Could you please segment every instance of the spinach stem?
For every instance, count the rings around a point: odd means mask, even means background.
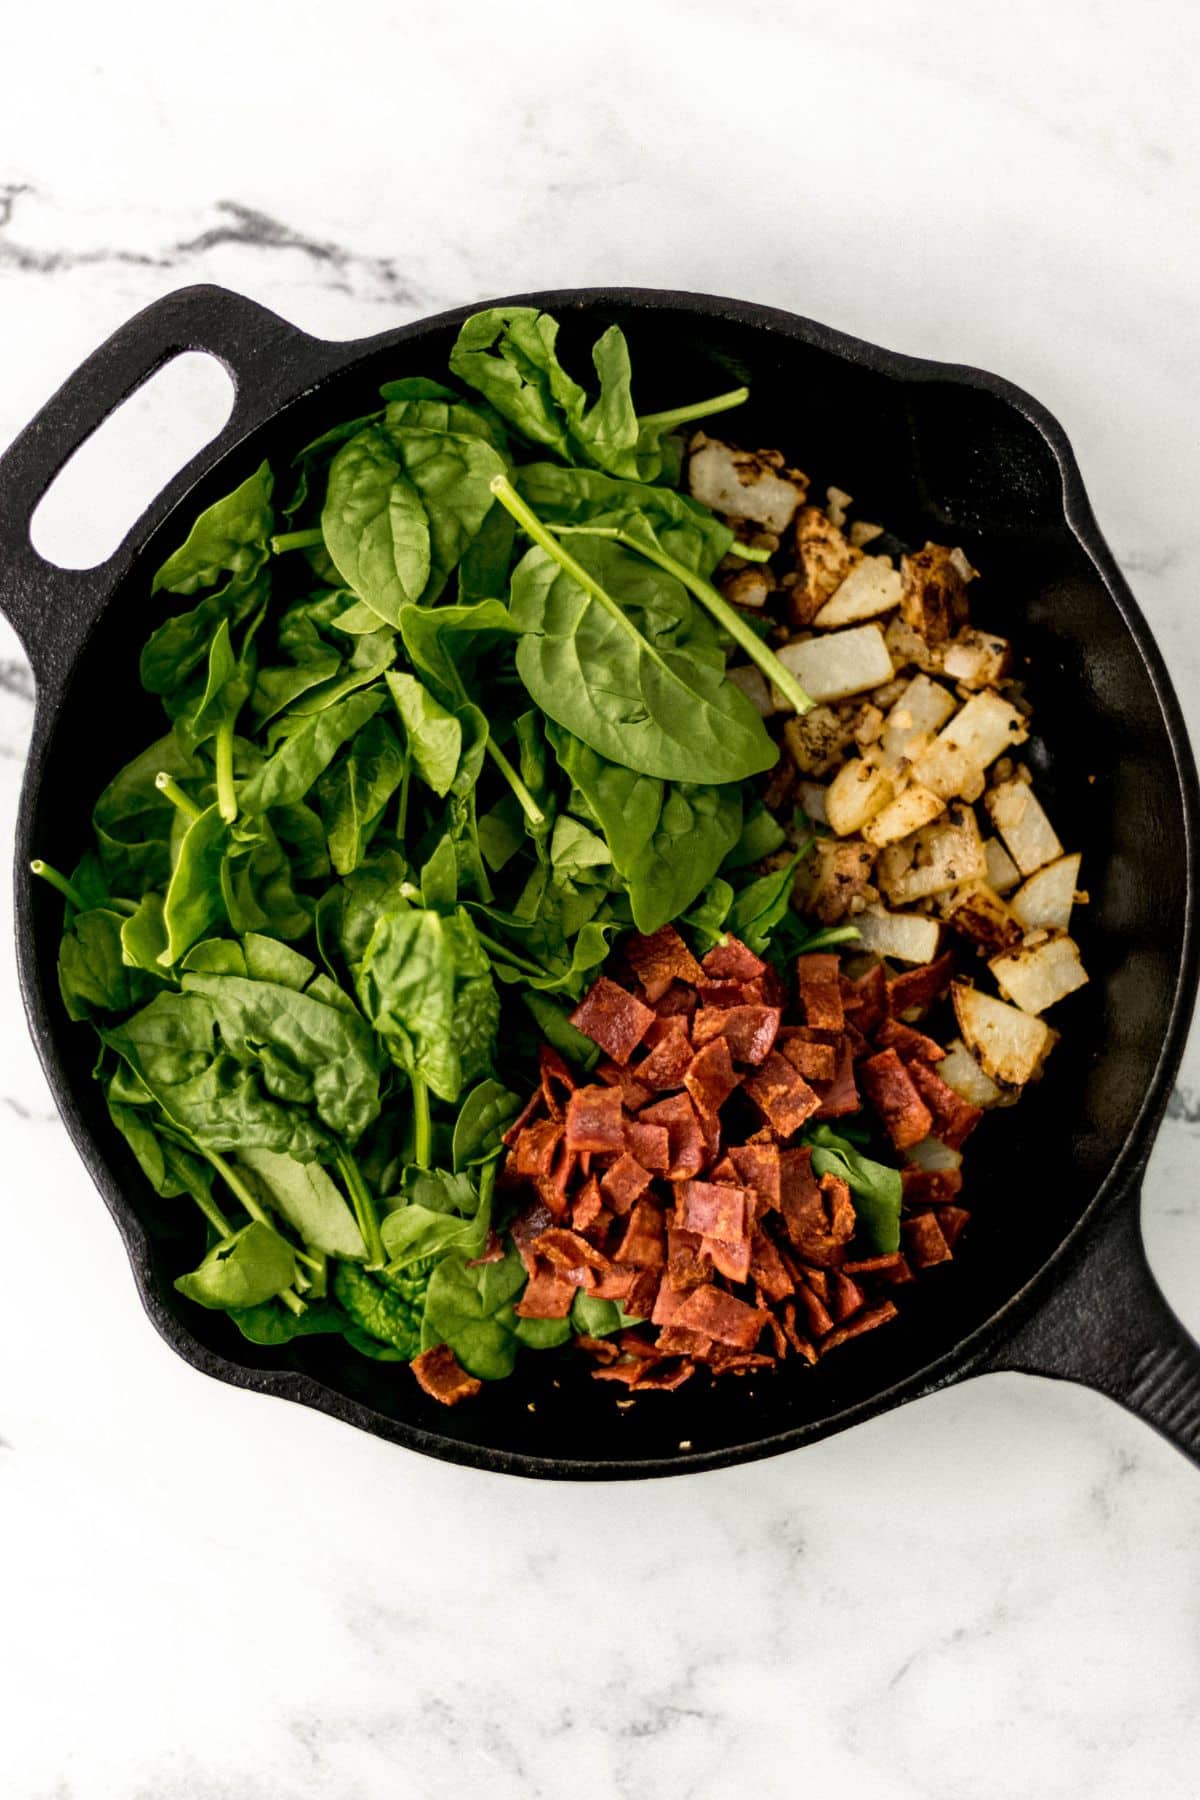
[[[620,527],[554,526],[553,532],[609,538],[642,556],[679,580],[723,627],[766,678],[782,694],[791,708],[798,714],[806,713],[814,703],[792,674],[749,625],[713,586],[658,546]]]
[[[237,816],[238,808],[234,778],[233,752],[234,748],[234,719],[230,718],[222,720],[217,730],[215,746],[216,781],[218,804],[221,817],[227,823],[232,824]]]
[[[295,1316],[301,1316],[306,1310],[305,1302],[290,1288],[282,1291],[279,1296],[281,1300]]]
[[[421,1168],[429,1168],[432,1151],[432,1127],[428,1086],[423,1076],[413,1073],[410,1077],[413,1101],[414,1123],[414,1162]]]
[[[377,1213],[370,1191],[350,1151],[339,1142],[335,1160],[350,1195],[357,1222],[367,1250],[367,1268],[372,1270],[382,1268],[387,1260],[382,1241]]]
[[[488,753],[516,796],[529,822],[535,829],[545,824],[546,817],[515,768],[505,754],[489,735],[486,747]]]
[[[189,1192],[204,1215],[223,1241],[228,1241],[234,1234],[233,1229],[224,1213],[212,1196],[203,1189],[189,1188]]]
[[[740,406],[749,398],[750,390],[746,385],[715,397],[663,412],[638,415],[639,428],[668,429],[675,425],[702,418]]]
[[[613,617],[625,621],[624,611],[597,580],[575,560],[519,495],[505,476],[497,474],[490,483],[490,489],[531,539],[567,573]],[[615,529],[607,529],[592,535],[621,536]],[[660,663],[663,659],[651,648],[651,652]]]
[[[493,938],[476,925],[476,934],[481,944],[494,956],[507,963],[516,970],[537,978],[544,977],[547,972],[544,968],[522,957],[501,942]]]
[[[198,1146],[251,1218],[273,1230],[273,1223],[245,1183],[223,1156],[205,1146]]]
[[[397,812],[396,833],[399,842],[403,844],[406,836],[408,807],[412,768],[411,754],[406,751],[405,766],[400,786]]]
[[[155,776],[155,785],[176,807],[180,811],[193,821],[200,817],[203,809],[192,800],[169,774],[161,771]]]
[[[67,878],[51,865],[40,859],[33,859],[30,864],[31,872],[45,881],[54,888],[78,911],[88,911],[88,902]]]
[[[769,561],[771,552],[763,547],[736,542],[730,548],[727,554],[746,562],[762,564]]]
[[[320,528],[312,528],[273,536],[270,541],[272,554],[279,554],[295,549],[315,547],[323,543],[323,534]]]

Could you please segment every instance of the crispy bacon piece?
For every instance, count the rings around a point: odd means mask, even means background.
[[[542,1119],[527,1125],[512,1145],[511,1159],[513,1172],[521,1178],[552,1174],[558,1148],[563,1139],[563,1126],[554,1120]]]
[[[901,1170],[901,1176],[905,1203],[910,1207],[948,1204],[954,1200],[962,1189],[963,1180],[961,1171],[956,1169],[926,1170],[913,1166]]]
[[[572,1222],[575,1229],[581,1232],[598,1231],[606,1225],[610,1216],[604,1206],[599,1183],[594,1175],[590,1175],[572,1201]]]
[[[815,1117],[819,1122],[851,1115],[861,1110],[862,1103],[856,1083],[852,1044],[847,1035],[839,1051],[839,1060],[832,1082],[818,1085],[816,1090],[820,1097],[820,1105]]]
[[[638,1271],[632,1268],[614,1266],[599,1276],[591,1292],[592,1298],[619,1301],[625,1304],[629,1301]]]
[[[657,1206],[645,1200],[639,1200],[634,1204],[619,1244],[612,1257],[613,1262],[622,1266],[643,1269],[661,1269],[665,1263],[665,1249],[663,1217]]]
[[[668,1129],[664,1126],[645,1123],[639,1119],[626,1119],[624,1126],[626,1146],[632,1156],[653,1174],[665,1174],[670,1164],[670,1142]]]
[[[887,976],[884,967],[880,962],[856,980],[843,976],[840,983],[845,1017],[865,1036],[869,1036],[888,1012]]]
[[[421,1352],[411,1363],[412,1371],[422,1389],[441,1404],[453,1406],[476,1395],[481,1391],[482,1383],[462,1368],[450,1347],[444,1343]]]
[[[624,1065],[641,1042],[655,1016],[649,1007],[606,977],[600,977],[571,1016],[571,1024],[597,1044],[618,1064]]]
[[[795,1283],[772,1239],[762,1229],[756,1229],[751,1240],[750,1274],[768,1300],[775,1302],[794,1294]]]
[[[817,1353],[811,1343],[799,1333],[795,1325],[796,1305],[795,1301],[788,1301],[782,1306],[781,1319],[783,1331],[792,1349],[811,1365],[817,1361]]]
[[[715,1038],[694,1054],[684,1076],[684,1083],[702,1122],[715,1119],[721,1107],[738,1085],[740,1078],[733,1069],[729,1046],[725,1038]]]
[[[621,1092],[615,1088],[596,1085],[576,1090],[569,1098],[566,1121],[566,1144],[569,1151],[621,1152],[624,1147],[624,1135]]]
[[[667,924],[649,936],[634,935],[625,946],[626,958],[645,991],[647,1000],[652,1003],[663,997],[674,980],[695,986],[702,980],[702,969],[673,925]]]
[[[684,1356],[677,1359],[666,1357],[645,1368],[631,1385],[639,1391],[647,1390],[668,1391],[676,1389],[692,1377],[695,1372],[695,1363]]]
[[[744,982],[730,979],[724,980],[704,981],[698,990],[698,1002],[701,1007],[720,1010],[742,1005],[764,1003],[763,983],[757,980]]]
[[[663,1290],[685,1291],[708,1282],[712,1277],[712,1271],[701,1255],[701,1236],[696,1232],[673,1226],[667,1228],[667,1253],[666,1276],[659,1297],[659,1305],[663,1304]]]
[[[955,1206],[943,1206],[936,1215],[937,1221],[948,1246],[952,1252],[961,1233],[969,1221],[970,1216],[966,1209]]]
[[[833,1329],[834,1321],[823,1300],[805,1281],[796,1286],[795,1293],[796,1305],[804,1316],[806,1327],[811,1337],[820,1339]]]
[[[865,1296],[862,1288],[841,1270],[833,1270],[832,1275],[832,1309],[835,1322],[841,1324],[864,1304]]]
[[[600,1364],[609,1364],[616,1361],[620,1353],[617,1345],[609,1338],[599,1339],[583,1334],[577,1334],[573,1340],[575,1347],[594,1357]]]
[[[586,1271],[590,1275],[593,1271],[606,1272],[610,1266],[608,1259],[582,1236],[575,1231],[562,1227],[550,1227],[534,1241],[532,1246],[535,1253],[568,1278],[581,1271]],[[591,1286],[590,1280],[575,1285]]]
[[[896,1316],[897,1308],[890,1299],[886,1299],[874,1307],[860,1313],[849,1321],[830,1332],[820,1345],[820,1354],[824,1355],[844,1343],[882,1325]]]
[[[944,1059],[946,1052],[936,1041],[919,1031],[895,1019],[889,1017],[884,1019],[875,1032],[874,1037],[875,1046],[879,1049],[894,1048],[905,1063],[917,1059],[928,1064]]]
[[[563,1057],[551,1045],[543,1043],[539,1049],[539,1067],[541,1092],[550,1116],[558,1121],[564,1117],[566,1101],[577,1086],[573,1073]],[[563,1098],[559,1098],[557,1090],[561,1090]]]
[[[854,1234],[856,1219],[848,1186],[836,1176],[826,1175],[817,1180],[811,1170],[811,1151],[805,1147],[783,1152],[781,1160],[782,1189],[780,1205],[788,1240],[803,1262],[823,1268],[844,1260],[844,1248]]]
[[[951,1250],[939,1222],[940,1214],[931,1211],[914,1215],[901,1223],[901,1233],[909,1261],[917,1268],[926,1268],[951,1259]]]
[[[652,1091],[640,1081],[633,1070],[624,1068],[608,1059],[603,1059],[596,1065],[595,1073],[601,1082],[619,1090],[625,1109],[635,1112],[652,1098]]]
[[[538,1319],[566,1318],[581,1284],[539,1258],[522,1296],[514,1308],[517,1316]]]
[[[654,1023],[646,1037],[650,1052],[636,1065],[636,1078],[639,1084],[651,1090],[678,1089],[683,1085],[684,1077],[692,1059],[693,1049],[689,1036],[687,1018],[678,1015]]]
[[[675,1016],[690,1018],[699,1003],[699,998],[696,990],[679,982],[673,982],[660,999],[653,1003],[652,1009],[659,1018]]]
[[[712,1285],[694,1288],[676,1315],[676,1323],[739,1350],[752,1352],[762,1331],[766,1314]]]
[[[933,1069],[918,1060],[909,1064],[911,1079],[932,1116],[934,1134],[950,1148],[959,1149],[983,1117],[983,1110],[969,1103],[948,1086]]]
[[[785,1057],[772,1050],[754,1075],[745,1078],[745,1090],[755,1102],[772,1128],[781,1139],[792,1136],[820,1107],[820,1098]]]
[[[529,1124],[536,1119],[544,1104],[544,1097],[540,1086],[532,1094],[521,1110],[503,1134],[502,1143],[509,1148],[515,1145],[517,1139]]]
[[[799,1029],[791,1029],[779,1034],[778,1049],[806,1081],[812,1083],[833,1081],[838,1067],[838,1051],[833,1044],[814,1041]]]
[[[888,1003],[891,1014],[899,1016],[927,1008],[948,986],[953,973],[953,956],[951,952],[945,952],[933,962],[909,970],[887,981]]]
[[[745,1237],[747,1233],[747,1195],[742,1188],[718,1183],[691,1180],[682,1185],[676,1208],[679,1227],[690,1232],[727,1241]]]
[[[696,1112],[688,1095],[681,1093],[643,1108],[639,1116],[641,1122],[665,1127],[668,1133],[670,1162],[666,1175],[674,1181],[697,1175],[706,1161],[706,1142]]]
[[[626,1150],[602,1176],[600,1186],[614,1214],[625,1215],[650,1185],[651,1177],[649,1172]]]
[[[634,1270],[628,1296],[623,1305],[628,1316],[639,1320],[650,1318],[662,1280],[661,1269]]]
[[[760,1064],[773,1047],[780,1028],[781,1008],[762,1005],[736,1005],[728,1008],[704,1007],[694,1017],[692,1035],[694,1044],[699,1048],[714,1038],[723,1037],[729,1046],[731,1056],[738,1062],[754,1065]]]
[[[835,953],[813,953],[799,956],[796,961],[799,1002],[807,1025],[814,1028],[841,1032],[845,1022],[839,973],[839,959]]]
[[[767,965],[753,953],[737,937],[728,936],[723,943],[717,945],[706,954],[702,961],[703,974],[710,980],[731,980],[741,982],[754,980],[764,975]]]
[[[841,1271],[844,1275],[889,1273],[898,1269],[905,1259],[898,1252],[843,1263]]]
[[[750,1276],[751,1256],[751,1243],[748,1237],[730,1240],[706,1236],[701,1239],[701,1255],[711,1263],[715,1270],[737,1285],[747,1282]]]
[[[658,1347],[664,1355],[680,1354],[701,1360],[707,1359],[713,1348],[712,1340],[700,1333],[688,1330],[684,1327],[668,1324],[659,1331]]]
[[[932,1116],[916,1087],[908,1069],[894,1049],[887,1049],[863,1061],[857,1070],[868,1100],[880,1118],[896,1148],[902,1150],[919,1142],[930,1133]]]
[[[780,1150],[774,1142],[760,1142],[731,1147],[729,1156],[741,1184],[753,1194],[755,1202],[755,1215],[760,1216],[766,1210],[778,1208],[780,1197]]]

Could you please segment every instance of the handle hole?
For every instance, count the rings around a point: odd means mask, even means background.
[[[29,524],[32,546],[46,561],[65,569],[89,569],[107,560],[165,484],[219,433],[232,414],[235,387],[225,367],[209,353],[181,352],[155,372],[96,428],[63,466],[40,501]]]

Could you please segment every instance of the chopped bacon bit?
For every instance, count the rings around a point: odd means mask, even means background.
[[[640,1362],[632,1358],[628,1358],[592,1370],[592,1379],[617,1381],[631,1386],[638,1380],[642,1367]]]
[[[512,1148],[512,1162],[514,1173],[523,1178],[541,1175],[546,1176],[552,1173],[558,1148],[563,1139],[563,1126],[554,1120],[540,1120],[525,1127]]]
[[[411,1363],[413,1373],[422,1389],[441,1404],[453,1406],[466,1399],[472,1398],[481,1391],[482,1383],[463,1369],[450,1347],[443,1343],[423,1351]]]
[[[690,1017],[694,1012],[698,1004],[698,995],[696,990],[674,981],[660,999],[653,1003],[653,1010],[658,1018],[665,1018],[675,1016]]]
[[[663,1358],[641,1372],[632,1385],[639,1391],[647,1390],[668,1391],[678,1388],[695,1374],[695,1363],[687,1358],[673,1359]]]
[[[715,1373],[745,1374],[757,1369],[773,1367],[774,1358],[768,1354],[752,1352],[739,1352],[716,1347],[710,1359],[710,1365]]]
[[[691,1180],[682,1185],[676,1208],[680,1228],[704,1236],[730,1241],[744,1237],[747,1232],[747,1195],[741,1187]]]
[[[603,1364],[613,1363],[620,1354],[617,1345],[609,1338],[599,1339],[583,1334],[577,1334],[574,1339],[574,1345]]]
[[[565,1318],[569,1313],[576,1294],[581,1284],[550,1265],[539,1260],[521,1298],[514,1309],[518,1316],[539,1319]]]
[[[592,1298],[627,1302],[631,1294],[637,1271],[631,1268],[612,1268],[600,1275],[595,1286],[590,1290]]]
[[[944,1059],[946,1051],[934,1040],[923,1033],[892,1018],[885,1018],[875,1032],[875,1043],[878,1049],[894,1048],[903,1060],[907,1062],[915,1058],[926,1063],[931,1063]]]
[[[680,1354],[699,1359],[705,1359],[712,1353],[713,1341],[705,1335],[674,1324],[668,1324],[659,1332],[658,1349],[665,1355]]]
[[[665,1174],[670,1163],[670,1139],[666,1127],[627,1119],[624,1126],[626,1146],[632,1156],[652,1173]]]
[[[581,1088],[571,1095],[567,1109],[566,1142],[569,1151],[622,1152],[624,1145],[621,1092],[617,1089],[598,1085]]]
[[[741,1080],[733,1069],[729,1046],[725,1038],[715,1038],[693,1056],[684,1076],[684,1082],[701,1120],[712,1120]]]
[[[601,1179],[601,1187],[615,1214],[623,1216],[650,1186],[651,1175],[627,1150],[614,1162]]]
[[[845,1324],[839,1326],[824,1339],[820,1346],[820,1352],[823,1356],[836,1347],[885,1323],[896,1316],[897,1308],[891,1300],[886,1299],[874,1307],[862,1312]]]
[[[780,1008],[760,1005],[739,1005],[731,1007],[704,1007],[694,1016],[692,1040],[699,1047],[719,1036],[727,1041],[731,1055],[737,1061],[754,1065],[761,1063],[772,1048],[778,1034],[782,1015]]]
[[[572,1205],[572,1220],[575,1230],[583,1232],[600,1229],[608,1223],[609,1215],[604,1207],[599,1184],[595,1176],[591,1174],[574,1198]]]
[[[656,1205],[640,1199],[634,1205],[619,1245],[613,1255],[612,1262],[629,1267],[648,1269],[660,1269],[665,1262],[664,1226],[662,1216]]]
[[[772,1338],[775,1357],[780,1361],[786,1356],[789,1347],[788,1340],[783,1330],[781,1322],[774,1314],[768,1311],[767,1316],[767,1326]],[[761,1308],[765,1297],[758,1293],[757,1298]]]
[[[580,1270],[606,1271],[610,1266],[608,1259],[583,1237],[574,1231],[563,1227],[550,1227],[534,1241],[533,1248],[536,1254],[543,1257],[553,1267],[566,1276]]]
[[[766,1315],[713,1285],[694,1288],[676,1316],[677,1323],[737,1349],[752,1351],[761,1333]]]
[[[901,1231],[909,1260],[917,1268],[929,1267],[951,1259],[951,1251],[939,1222],[940,1215],[931,1211],[918,1214],[901,1222]]]
[[[541,1199],[531,1202],[518,1213],[509,1228],[510,1234],[530,1277],[535,1273],[536,1259],[532,1246],[537,1237],[554,1223],[554,1213]]]
[[[707,953],[702,962],[703,973],[711,980],[722,980],[749,981],[764,975],[767,965],[749,950],[746,945],[735,937],[729,935],[723,943],[717,945]]]
[[[783,1056],[773,1050],[758,1070],[745,1080],[745,1089],[780,1138],[791,1137],[821,1105],[820,1098]]]
[[[694,1054],[689,1036],[687,1018],[675,1016],[665,1020],[657,1021],[646,1039],[652,1046],[648,1055],[636,1065],[636,1080],[648,1090],[679,1089]]]
[[[489,1228],[484,1249],[479,1256],[468,1259],[465,1266],[470,1267],[483,1266],[503,1261],[506,1255],[506,1248],[499,1235],[493,1228]]]
[[[712,1279],[712,1267],[704,1267],[702,1278],[680,1287],[672,1283],[669,1270],[666,1278],[661,1282],[650,1317],[653,1324],[668,1327],[674,1325],[676,1318],[688,1295],[694,1287],[703,1285]]]
[[[769,1300],[778,1301],[790,1296],[795,1291],[795,1284],[774,1242],[760,1229],[754,1232],[751,1242],[750,1274]]]
[[[811,1170],[811,1150],[803,1148],[783,1152],[781,1210],[789,1241],[804,1262],[826,1267],[843,1259],[844,1247],[854,1235],[856,1220],[848,1186],[836,1177],[827,1174],[817,1181]]]
[[[539,1064],[541,1091],[548,1111],[552,1118],[560,1121],[564,1115],[565,1102],[558,1100],[555,1090],[560,1087],[567,1098],[575,1091],[577,1084],[571,1069],[562,1056],[551,1045],[543,1043],[539,1049]]]
[[[667,1228],[667,1254],[666,1277],[658,1299],[661,1305],[663,1293],[669,1290],[684,1291],[710,1281],[712,1272],[701,1255],[701,1234],[672,1226]]]
[[[779,1036],[779,1050],[807,1082],[833,1081],[838,1067],[838,1053],[831,1044],[807,1041],[801,1038],[797,1032],[790,1031]]]
[[[543,1106],[544,1097],[540,1087],[534,1092],[503,1135],[502,1142],[505,1147],[512,1147],[518,1138],[531,1121],[536,1118]]]
[[[817,1360],[817,1353],[811,1343],[798,1332],[795,1323],[796,1306],[794,1301],[788,1301],[783,1305],[781,1319],[784,1332],[790,1345],[803,1359],[813,1365]]]
[[[652,1091],[639,1081],[633,1071],[622,1068],[607,1058],[596,1064],[595,1075],[604,1083],[617,1089],[621,1093],[622,1103],[627,1110],[636,1111],[652,1098]]]
[[[841,1272],[847,1276],[861,1273],[871,1273],[875,1274],[896,1269],[905,1259],[897,1252],[843,1263]]]
[[[752,1192],[756,1199],[756,1214],[778,1207],[780,1196],[780,1153],[777,1144],[771,1141],[750,1143],[731,1147],[729,1156],[741,1184]]]
[[[649,936],[634,935],[625,946],[626,958],[646,993],[647,1001],[654,1002],[661,998],[675,980],[695,986],[702,980],[702,969],[673,925],[667,924]]]
[[[813,1338],[822,1338],[834,1328],[834,1320],[820,1297],[807,1284],[801,1284],[795,1289],[796,1303],[804,1315],[807,1328]]]
[[[796,961],[799,1001],[807,1024],[811,1027],[841,1032],[845,1022],[839,974],[839,960],[836,954],[814,953],[799,956]]]
[[[861,1033],[868,1037],[888,1012],[887,976],[883,963],[878,963],[856,980],[841,977],[843,1008],[848,1022],[852,1022]]]
[[[865,1296],[860,1286],[839,1270],[834,1270],[832,1274],[833,1302],[833,1316],[836,1322],[840,1324],[864,1304]]]
[[[887,981],[889,1008],[893,1015],[902,1016],[928,1007],[948,986],[953,973],[953,953],[947,952],[934,961],[907,971]]]
[[[654,1307],[662,1277],[659,1269],[634,1271],[634,1276],[627,1299],[622,1303],[628,1316],[635,1319],[649,1318]]]
[[[762,981],[750,981],[723,980],[702,983],[698,991],[699,1006],[712,1010],[721,1010],[748,1004],[762,1004],[764,999]]]
[[[961,1191],[963,1178],[960,1169],[925,1170],[914,1166],[905,1168],[901,1172],[904,1200],[909,1207],[929,1205],[944,1205],[953,1201]]]
[[[641,1122],[666,1127],[669,1139],[670,1163],[666,1174],[672,1181],[696,1175],[704,1165],[706,1145],[699,1121],[689,1096],[680,1093],[642,1109],[640,1116]]]
[[[969,1103],[948,1086],[933,1069],[915,1060],[910,1066],[911,1078],[931,1114],[934,1134],[950,1148],[959,1149],[983,1117],[983,1110]]]
[[[598,1045],[618,1064],[624,1065],[641,1042],[655,1016],[649,1007],[606,977],[600,977],[571,1016],[571,1024]]]
[[[858,1073],[867,1097],[887,1130],[895,1147],[902,1150],[920,1141],[930,1133],[932,1117],[914,1083],[909,1071],[894,1049],[887,1049],[867,1059],[859,1065]]]
[[[626,1328],[616,1334],[616,1341],[623,1355],[631,1355],[642,1361],[654,1361],[659,1353],[657,1349],[639,1330]]]
[[[941,1208],[935,1216],[947,1244],[952,1252],[962,1231],[969,1221],[970,1216],[966,1209],[954,1206],[947,1206]]]
[[[736,1284],[743,1284],[749,1279],[751,1262],[751,1246],[749,1238],[727,1239],[705,1236],[701,1240],[700,1253],[721,1274]]]
[[[819,1122],[855,1114],[861,1110],[862,1103],[856,1083],[852,1046],[847,1035],[840,1050],[838,1065],[832,1082],[817,1087],[820,1098],[820,1105],[815,1117]]]

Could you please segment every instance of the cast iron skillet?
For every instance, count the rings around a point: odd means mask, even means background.
[[[0,459],[0,596],[34,664],[37,710],[17,833],[15,906],[20,973],[32,1034],[63,1117],[124,1237],[144,1305],[167,1342],[197,1367],[234,1384],[298,1401],[419,1451],[486,1469],[561,1479],[654,1476],[726,1465],[796,1447],[973,1374],[1011,1369],[1083,1381],[1122,1402],[1200,1463],[1200,1350],[1166,1307],[1146,1264],[1138,1221],[1140,1181],[1180,1056],[1197,982],[1194,855],[1200,795],[1181,716],[1159,653],[1094,521],[1062,428],[1029,396],[988,373],[905,358],[776,310],[706,296],[643,290],[580,290],[519,297],[560,314],[569,358],[613,319],[628,333],[646,411],[748,380],[754,399],[731,427],[742,441],[781,447],[823,487],[833,481],[854,493],[860,517],[882,519],[903,539],[959,542],[983,572],[974,613],[1026,651],[1039,731],[1029,753],[1064,838],[1082,851],[1091,904],[1076,916],[1091,985],[1055,1011],[1065,1037],[1042,1083],[1013,1111],[988,1118],[973,1140],[968,1164],[973,1222],[959,1261],[925,1282],[905,1317],[818,1367],[643,1398],[625,1409],[569,1355],[526,1355],[517,1375],[452,1413],[425,1398],[405,1371],[365,1361],[326,1337],[270,1352],[244,1342],[225,1318],[182,1302],[170,1279],[198,1249],[192,1225],[152,1195],[110,1126],[89,1071],[91,1035],[68,1025],[54,981],[62,903],[26,875],[31,854],[70,866],[86,839],[89,805],[103,780],[156,731],[157,708],[137,685],[137,652],[160,608],[149,602],[150,575],[199,509],[243,479],[264,455],[281,458],[333,422],[372,409],[380,380],[417,371],[440,376],[465,308],[355,343],[320,343],[247,300],[213,287],[191,287],[153,304],[96,351]],[[105,565],[75,573],[47,565],[30,547],[28,520],[55,473],[109,412],[176,353],[196,349],[219,357],[238,389],[228,427],[158,498]]]

